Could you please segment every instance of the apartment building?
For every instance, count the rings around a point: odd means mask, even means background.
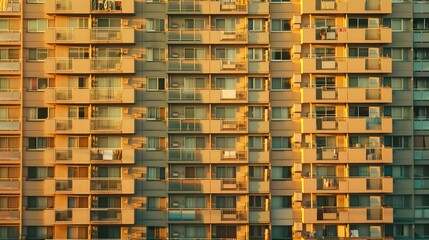
[[[427,46],[429,39],[429,2],[413,0],[206,0],[6,0],[0,2],[0,110],[3,114],[0,125],[0,239],[236,239],[240,240],[325,239],[429,239],[428,152],[427,148],[429,74]]]

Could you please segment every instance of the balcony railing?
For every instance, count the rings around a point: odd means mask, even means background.
[[[114,190],[115,191],[122,190],[122,182],[120,178],[116,179],[112,178],[108,178],[102,179],[100,178],[96,180],[95,179],[91,179],[90,186],[90,190],[95,191],[110,191]]]
[[[169,119],[168,122],[168,130],[171,131],[186,131],[184,132],[193,131],[197,131],[197,132],[202,130],[201,124],[199,119]]]
[[[17,178],[0,178],[0,190],[19,190],[20,188],[20,180]]]
[[[9,208],[8,209],[0,208],[0,221],[3,220],[19,220],[20,218],[20,213],[19,209]]]
[[[202,97],[201,91],[198,89],[169,89],[168,92],[168,100],[171,101],[201,101]]]
[[[117,149],[113,148],[98,148],[94,149],[86,149],[87,150],[89,151],[89,159],[92,160],[122,160],[122,154],[123,150],[121,148]],[[68,161],[73,160],[73,153],[74,151],[78,151],[80,149],[72,148],[66,148],[62,149],[60,148],[56,148],[55,151],[55,160],[58,161]]]
[[[20,149],[18,148],[0,148],[0,160],[19,160],[20,156]]]
[[[343,177],[319,177],[321,178],[317,178],[317,190],[338,190],[339,188],[339,183],[343,181],[348,181],[349,178]],[[364,177],[366,180],[366,189],[369,190],[382,190],[383,188],[383,184],[382,177]],[[351,179],[357,177],[350,177]]]
[[[90,215],[90,219],[91,221],[104,222],[117,221],[121,221],[122,219],[122,213],[121,209],[91,209]]]
[[[340,216],[340,214],[344,213],[349,212],[349,214],[354,212],[356,210],[361,210],[361,208],[338,207],[318,207],[317,210],[317,220],[326,221],[326,220],[330,221],[335,220],[342,220]],[[383,208],[381,207],[367,207],[363,209],[366,210],[366,220],[370,221],[377,220],[382,220],[383,218]]]
[[[130,27],[106,28],[101,27],[83,28],[65,28],[48,28],[46,32],[46,42],[51,43],[57,42],[60,43],[71,43],[69,42],[78,43],[102,42],[113,43],[134,43],[134,29]]]
[[[19,89],[1,89],[0,92],[0,101],[19,101],[21,97],[21,93]]]
[[[414,1],[413,4],[413,12],[416,13],[429,13],[429,3],[428,5],[426,1]]]
[[[8,71],[6,72],[15,71],[20,71],[20,60],[18,59],[0,59],[0,71]]]
[[[168,184],[168,190],[171,191],[183,191],[198,192],[202,191],[203,187],[202,188],[202,183],[201,179],[169,179]]]
[[[168,160],[171,161],[201,161],[202,159],[201,150],[197,149],[169,149],[168,152]]]
[[[429,90],[427,89],[414,89],[413,94],[413,100],[418,101],[429,101]]]
[[[9,31],[4,31],[0,32],[0,42],[20,42],[21,38],[20,37],[20,31],[8,30]],[[1,10],[0,13],[1,15]]]
[[[19,13],[21,11],[21,7],[20,0],[6,0],[5,5],[2,5],[0,8],[0,13],[9,12],[15,13]]]
[[[20,120],[18,119],[0,119],[0,131],[16,131],[20,130]]]
[[[316,117],[316,124],[317,130],[337,130],[338,128],[338,122],[341,121],[347,121],[348,118],[344,117],[326,116],[322,117]],[[382,126],[382,118],[380,117],[365,117],[366,125],[366,130],[381,130]]]
[[[425,72],[429,71],[429,59],[416,59],[413,61],[414,65],[414,71],[417,72]]]
[[[45,67],[47,72],[54,73],[58,72],[61,73],[86,73],[104,71],[109,72],[130,73],[134,73],[134,60],[130,57],[111,57],[85,58],[77,59],[79,58],[56,57],[58,58],[47,58],[45,62]]]

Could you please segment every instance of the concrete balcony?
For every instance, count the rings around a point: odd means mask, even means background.
[[[110,208],[108,209],[98,209],[92,208],[90,211],[90,220],[92,224],[134,224],[135,222],[134,218],[135,214],[134,213],[134,209],[114,209]]]
[[[247,155],[245,151],[240,151],[233,149],[228,150],[228,149],[219,150],[215,149],[168,149],[168,158],[167,160],[171,163],[196,163],[194,162],[203,163],[247,163]]]
[[[301,44],[324,44],[347,43],[375,43],[386,44],[392,42],[392,29],[387,27],[375,28],[356,28],[336,27],[331,28],[305,28],[301,29]]]
[[[212,224],[219,223],[224,223],[222,224],[228,223],[233,224],[246,223],[248,218],[247,213],[244,209],[240,210],[241,209],[170,209],[168,212],[168,221],[172,223],[176,222],[185,223],[185,222],[190,223],[203,223],[207,224],[212,223]]]
[[[20,210],[17,208],[5,208],[7,209],[2,208],[1,210],[0,208],[0,224],[15,224],[20,222]]]
[[[19,164],[21,150],[18,148],[0,148],[0,163],[5,164]]]
[[[304,118],[301,119],[301,132],[304,133],[392,133],[392,119],[388,117],[374,117],[376,118],[366,117],[355,118],[349,117],[331,117]]]
[[[267,32],[249,32],[249,41],[248,39],[249,44],[269,44],[269,33]]]
[[[90,148],[92,149],[84,148],[49,148],[45,150],[45,160],[48,162],[54,162],[58,164],[108,164],[112,163],[133,164],[135,163],[135,149],[129,148],[121,148],[117,149],[111,148]]]
[[[203,44],[246,44],[248,40],[248,36],[247,31],[243,30],[228,31],[216,30],[197,30],[169,29],[167,33],[167,39],[169,43],[175,43],[182,44],[191,43],[196,44],[194,43]]]
[[[78,134],[101,133],[110,133],[133,134],[135,131],[135,119],[131,118],[94,118],[86,119],[56,118],[54,119],[47,119],[45,122],[46,130],[48,133],[63,134]]]
[[[218,90],[194,89],[168,89],[168,93],[167,98],[169,102],[179,102],[202,103],[246,103],[248,98],[248,92],[245,90],[228,89]]]
[[[321,207],[319,208],[302,208],[302,222],[306,224],[311,224],[330,223],[334,224],[339,223],[343,224],[350,223],[393,223],[393,208],[389,207]]]
[[[2,10],[1,13],[2,16],[19,16],[21,15],[21,11],[22,7],[21,0],[7,0],[5,1],[6,5],[6,9]]]
[[[91,179],[59,179],[55,180],[55,192],[58,194],[120,194],[134,194],[135,190],[134,189],[134,179],[108,178],[93,178]]]
[[[168,1],[167,8],[167,13],[170,14],[236,14],[234,15],[241,14],[247,14],[248,11],[247,6],[244,2],[240,5],[241,1],[205,1],[195,0],[193,1],[179,0]]]
[[[392,163],[393,159],[393,149],[385,147],[377,148],[369,148],[365,147],[361,148],[340,148],[330,147],[328,148],[302,148],[302,163],[337,163],[341,164],[352,163],[371,164],[375,163],[379,164],[384,163]]]
[[[190,119],[177,119],[170,118],[168,121],[168,132],[182,132],[187,133],[191,132],[204,133],[243,133],[247,132],[247,122],[243,120],[220,120],[214,119],[210,120]]]
[[[390,14],[392,11],[392,0],[374,0],[370,1],[362,0],[347,0],[343,1],[337,0],[308,0],[301,3],[301,13],[304,14]]]
[[[34,225],[41,225],[46,226],[55,224],[55,210],[51,209],[46,209],[44,210],[39,210],[35,211],[31,210],[23,211],[23,214],[22,218],[23,220],[23,224]]]
[[[268,15],[269,13],[269,2],[249,2],[248,10],[249,14],[264,14]]]
[[[390,177],[347,177],[349,178],[341,177],[327,177],[323,178],[302,178],[302,192],[305,193],[393,193],[393,179]]]
[[[248,94],[248,101],[252,103],[267,103],[269,102],[269,98],[270,92],[268,91],[249,91]]]
[[[21,97],[21,93],[20,89],[4,89],[0,90],[0,104],[4,105],[20,104]]]
[[[20,126],[21,120],[19,119],[0,119],[0,134],[20,134]]]
[[[19,31],[12,30],[8,30],[6,31],[0,32],[0,44],[5,45],[20,45],[21,43],[21,32]]]
[[[134,0],[115,0],[115,6],[108,6],[108,9],[104,9],[104,7],[100,9],[97,3],[92,7],[92,1],[86,1],[64,0],[46,0],[45,5],[45,12],[48,14],[75,14],[73,15],[80,14],[98,14],[96,13],[113,15],[118,14],[135,14],[134,5]]]
[[[305,57],[301,59],[301,73],[360,73],[364,72],[369,73],[392,73],[392,59],[387,57],[358,58],[336,57],[311,58]]]
[[[135,89],[128,85],[122,88],[111,87],[101,88],[90,88],[92,89],[84,88],[49,88],[44,91],[45,95],[45,100],[47,103],[51,103],[62,104],[60,103],[69,104],[71,103],[76,104],[101,103],[135,103]]]
[[[168,191],[171,192],[209,193],[220,193],[224,194],[229,193],[246,193],[248,188],[248,183],[244,180],[240,181],[236,179],[211,179],[213,180],[205,179],[186,179],[170,178],[168,181]]]
[[[113,57],[103,58],[83,59],[65,58],[59,57],[57,58],[47,58],[45,61],[45,72],[52,74],[91,74],[100,73],[107,74],[111,73],[115,74],[126,73],[132,74],[135,73],[135,62],[133,58],[129,57],[117,58]],[[1,70],[1,63],[0,65],[0,72]]]
[[[243,59],[244,60],[211,60],[189,59],[184,59],[170,58],[167,62],[167,69],[169,73],[221,73],[225,74],[232,73],[247,73],[248,65],[247,61]]]
[[[19,59],[1,59],[0,62],[0,74],[4,75],[19,74],[20,74],[21,70],[21,60]]]
[[[301,103],[367,103],[392,103],[392,89],[383,87],[377,88],[355,88],[327,87],[313,87],[309,88],[305,87],[301,89]]]
[[[55,193],[55,185],[56,183],[54,179],[46,179],[44,180],[28,181],[24,181],[23,184],[23,191],[25,191],[27,195],[28,194],[33,196],[42,195],[54,195]]]
[[[48,28],[45,33],[45,42],[49,44],[94,44],[98,43],[107,44],[113,44],[117,43],[124,44],[130,44],[135,43],[135,29],[130,27],[112,28],[104,28],[94,27],[92,28]],[[0,36],[0,43],[1,41],[1,34]]]
[[[0,193],[3,194],[7,194],[18,193],[20,190],[20,179],[16,178],[0,178]]]

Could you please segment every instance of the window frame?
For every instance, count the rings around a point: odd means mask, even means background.
[[[27,22],[27,32],[30,33],[41,33],[45,32],[48,27],[48,19],[45,19],[40,18],[36,19],[28,19]],[[34,23],[36,27],[35,28],[31,27],[30,26],[31,23]]]
[[[283,48],[272,48],[271,51],[271,56],[270,60],[273,61],[291,61],[292,59],[292,53],[291,49]],[[278,57],[279,57],[280,55],[280,58],[275,58]]]
[[[271,110],[271,120],[274,121],[291,120],[292,110],[292,108],[290,107],[272,107]],[[274,113],[279,110],[280,110],[280,118],[275,117],[274,114]],[[287,116],[285,118],[284,114],[285,110],[287,112]]]
[[[146,48],[146,62],[164,62],[165,60],[165,48]]]
[[[166,89],[166,79],[163,77],[148,77],[147,79],[146,90],[149,91],[165,91]],[[151,83],[153,80],[156,86],[155,88],[152,88]]]
[[[49,118],[49,108],[47,107],[30,107],[28,108],[27,109],[27,121],[43,121]],[[46,110],[46,117],[39,117],[41,114],[40,110],[44,109],[43,110],[47,109]],[[34,118],[30,118],[31,115],[33,115],[36,117]],[[31,113],[31,111],[35,111],[35,113]]]
[[[46,60],[47,57],[48,59],[49,52],[47,48],[29,48],[28,50],[27,61],[30,62],[42,62]]]
[[[271,150],[273,151],[277,151],[292,150],[292,137],[288,136],[272,136],[271,139]],[[280,147],[275,147],[274,144],[275,140],[280,140]],[[284,145],[286,144],[287,146]]]
[[[290,91],[292,88],[292,80],[291,78],[277,77],[272,77],[271,80],[271,91]],[[275,88],[273,87],[277,87],[278,84],[273,83],[279,81],[280,81],[281,88]]]
[[[271,19],[271,26],[270,31],[273,32],[291,32],[292,30],[292,20],[290,19]],[[278,29],[274,29],[275,24],[273,24],[278,22],[280,22],[280,28]],[[286,27],[284,26],[288,26],[288,28],[284,28]],[[286,25],[285,24],[286,22]]]
[[[146,21],[146,32],[164,32],[165,30],[165,19],[155,18],[147,18]]]

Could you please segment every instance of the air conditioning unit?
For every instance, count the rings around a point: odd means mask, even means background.
[[[172,23],[171,28],[172,29],[178,29],[179,27],[179,25],[175,23]]]
[[[302,137],[301,133],[294,133],[293,138],[293,142],[296,143],[301,143],[302,141]]]
[[[179,173],[177,172],[173,172],[172,175],[172,177],[177,178],[179,177]]]
[[[295,173],[296,172],[302,172],[302,164],[300,163],[294,163],[293,168]]]
[[[295,15],[297,16],[293,16],[292,22],[293,26],[292,24],[293,29],[300,29],[301,27],[301,16],[299,15]]]
[[[171,146],[174,148],[178,148],[179,147],[179,143],[177,142],[173,142]]]
[[[300,222],[294,222],[293,227],[293,231],[302,231],[303,227],[302,223]]]
[[[172,118],[178,118],[179,117],[179,113],[177,112],[172,112],[171,115]]]
[[[293,87],[295,87],[299,88],[301,85],[302,78],[300,74],[294,74],[292,78]]]
[[[172,237],[179,237],[180,236],[179,232],[172,232]]]
[[[172,207],[178,208],[179,206],[179,202],[173,202],[172,205]]]
[[[324,10],[334,10],[335,8],[335,1],[322,1],[321,4],[321,9]]]
[[[295,103],[294,105],[293,103],[293,111],[294,113],[298,113],[302,112],[302,105],[300,104]]]
[[[179,54],[177,53],[172,53],[171,56],[171,58],[179,58]]]

